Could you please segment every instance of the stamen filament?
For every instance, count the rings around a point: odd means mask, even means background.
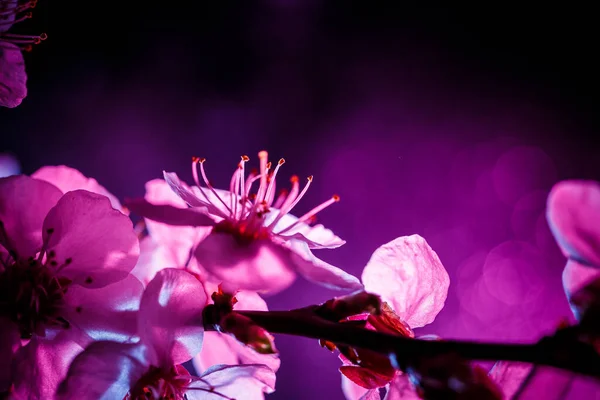
[[[200,161],[200,168],[201,174],[206,185],[213,193],[217,198],[229,212],[231,216],[232,215],[232,211],[227,205],[224,200],[220,197],[207,178],[203,165],[205,160],[204,159]]]
[[[321,211],[327,207],[339,201],[340,200],[339,196],[335,195],[332,198],[324,202],[320,205],[314,208],[302,216],[298,220],[281,231],[276,234],[282,234],[290,230],[297,225],[304,222],[308,220]]]
[[[281,158],[278,162],[272,175],[271,175],[269,184],[265,195],[265,199],[267,202],[267,204],[271,205],[273,200],[271,197],[274,193],[276,177],[279,169],[285,163],[285,159]]]

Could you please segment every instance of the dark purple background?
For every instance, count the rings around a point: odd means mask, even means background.
[[[444,337],[523,341],[534,339],[570,314],[559,281],[564,262],[545,224],[543,213],[547,191],[559,178],[600,178],[600,159],[593,137],[598,133],[598,62],[594,59],[597,33],[590,11],[547,7],[533,10],[503,6],[487,9],[413,9],[344,1],[282,1],[197,3],[101,2],[89,3],[41,0],[33,21],[18,28],[29,33],[47,31],[50,39],[26,56],[30,95],[17,110],[0,109],[1,149],[16,154],[27,174],[46,164],[68,164],[97,179],[119,197],[143,196],[143,184],[166,168],[189,180],[190,157],[206,157],[209,177],[224,188],[240,156],[268,149],[274,159],[287,158],[281,177],[315,175],[313,186],[296,211],[301,214],[336,192],[343,200],[319,215],[319,220],[349,242],[341,248],[317,254],[359,276],[373,249],[397,236],[418,232],[431,243],[451,275],[451,287],[446,307],[433,324],[417,333],[436,333]],[[283,361],[273,399],[342,398],[337,358],[311,340],[280,336],[276,337]],[[336,294],[299,281],[288,291],[267,300],[272,309],[285,309],[323,301]]]

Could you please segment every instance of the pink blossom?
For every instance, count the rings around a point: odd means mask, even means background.
[[[141,283],[129,274],[138,257],[139,245],[130,220],[126,216],[112,208],[107,198],[84,190],[74,190],[63,195],[59,189],[47,182],[20,175],[0,179],[0,317],[7,322],[0,325],[3,337],[30,340],[23,346],[10,340],[11,345],[2,347],[2,360],[13,360],[16,369],[23,372],[12,376],[15,393],[26,394],[32,398],[45,398],[64,371],[64,363],[51,361],[56,357],[67,358],[74,353],[73,346],[85,345],[92,339],[115,338],[125,340],[133,334],[131,316],[137,310],[142,288]],[[11,362],[3,362],[5,368]]]
[[[269,392],[273,390],[274,374],[268,367],[256,364],[240,366],[215,365],[198,377],[191,376],[181,365],[200,351],[203,343],[203,331],[202,312],[207,300],[202,284],[191,273],[178,269],[164,269],[149,283],[142,297],[138,319],[139,342],[134,344],[103,341],[93,343],[75,358],[69,369],[67,376],[59,388],[57,396],[61,399],[84,398],[107,399],[156,399],[160,398],[183,399],[213,399],[244,398],[243,392],[257,388]]]
[[[399,318],[407,325],[399,327],[403,333],[408,328],[408,337],[414,336],[410,328],[421,327],[432,322],[444,306],[450,282],[449,277],[438,256],[428,244],[425,239],[418,235],[412,235],[398,238],[380,247],[374,252],[362,273],[362,280],[367,291],[381,296],[382,300],[388,303]],[[388,391],[385,400],[418,398],[408,384],[406,377],[401,372],[397,372],[387,386]],[[377,388],[364,388],[351,381],[345,376],[348,371],[342,376],[342,386],[347,399],[352,400],[360,399],[367,400],[381,399]],[[359,368],[346,361],[347,367]]]
[[[226,283],[231,290],[243,289],[273,293],[285,289],[294,281],[296,272],[311,281],[331,288],[353,290],[363,288],[358,279],[315,257],[310,249],[338,247],[346,243],[321,225],[312,226],[308,224],[317,213],[340,199],[336,195],[299,218],[294,217],[289,213],[306,192],[312,181],[311,176],[302,190],[296,177],[292,178],[292,190],[276,196],[276,176],[284,160],[279,161],[272,172],[266,151],[259,154],[260,172],[246,176],[244,167],[249,157],[243,156],[231,179],[229,191],[215,189],[209,182],[204,167],[205,159],[194,159],[193,164],[194,179],[197,186],[191,187],[180,181],[175,173],[165,173],[165,179],[174,192],[191,208],[184,208],[162,205],[158,207],[147,201],[135,201],[128,203],[128,207],[147,218],[173,225],[201,226],[212,227],[210,234],[196,246],[194,254],[199,264],[217,279]],[[258,181],[259,187],[255,193],[251,193],[253,184]],[[203,179],[206,187],[201,187],[199,176]]]
[[[148,282],[162,269],[171,267],[184,268],[197,274],[203,284],[204,290],[207,295],[214,293],[218,290],[218,282],[212,281],[210,276],[190,257],[191,251],[198,242],[209,233],[211,228],[201,227],[173,226],[147,219],[146,226],[150,235],[141,240],[141,250],[140,259],[133,272],[143,282]],[[259,354],[249,347],[242,344],[229,335],[218,332],[205,332],[203,350],[193,359],[196,370],[200,372],[206,371],[210,366],[218,364],[264,364],[276,373],[281,363],[277,355],[267,354]],[[171,190],[166,181],[157,179],[146,183],[145,200],[156,205],[169,205],[181,208],[186,208],[185,202]],[[237,300],[236,309],[268,311],[265,301],[256,293],[248,291],[241,291],[235,294]],[[263,391],[256,387],[253,398],[263,398]],[[246,394],[245,398],[249,398],[250,394]]]

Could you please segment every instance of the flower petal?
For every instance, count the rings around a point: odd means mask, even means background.
[[[71,285],[65,296],[66,307],[64,317],[74,326],[80,329],[95,340],[109,340],[122,342],[130,340],[137,335],[137,314],[144,289],[142,283],[132,275],[128,275],[125,279],[101,288],[92,289],[78,285]]]
[[[0,178],[2,178],[14,175],[18,175],[20,173],[21,169],[19,162],[13,155],[6,153],[2,153],[0,156]]]
[[[0,244],[9,250],[17,251],[19,258],[25,259],[35,255],[42,248],[42,228],[43,222],[50,209],[56,205],[62,195],[59,189],[49,183],[22,175],[0,178],[0,219],[5,233],[0,230]],[[4,233],[8,236],[8,240],[4,237]]]
[[[287,240],[293,238],[306,242],[311,249],[324,248],[338,248],[346,242],[338,237],[330,230],[326,228],[321,224],[311,226],[305,223],[296,223],[299,219],[291,214],[285,214],[277,223],[273,228],[273,232],[276,234],[291,225],[296,224],[293,228],[288,231],[283,235],[277,235]],[[264,225],[267,226],[279,215],[279,209],[272,209],[265,217]]]
[[[592,181],[563,181],[556,184],[552,189],[548,197],[547,206],[547,218],[551,229],[564,254],[568,257],[585,264],[591,264],[600,268],[600,183]]]
[[[158,272],[156,276],[148,285],[142,297],[138,321],[139,332],[142,342],[152,347],[158,356],[161,366],[170,366],[188,361],[200,351],[202,347],[204,329],[202,318],[202,311],[208,301],[202,284],[196,277],[184,270],[168,268]]]
[[[176,227],[147,219],[145,223],[150,234],[154,239],[163,244],[170,247],[172,242],[183,243],[189,243],[187,256],[189,255],[189,251],[195,242],[199,241],[197,230],[192,227]],[[146,192],[144,199],[151,203],[158,205],[169,205],[186,210],[189,206],[172,190],[165,180],[159,179],[149,181],[145,185]],[[206,229],[205,235],[209,233],[210,229]]]
[[[191,207],[207,207],[206,202],[202,201],[197,195],[193,193],[188,186],[179,179],[176,173],[163,171],[164,178],[167,183],[173,192],[174,192]]]
[[[227,340],[227,336],[218,332],[208,331],[204,333],[204,334],[202,351],[193,358],[193,364],[195,369],[200,373],[206,370],[213,365],[220,364],[235,365],[240,363],[237,354],[230,345],[230,341]]]
[[[342,390],[347,400],[381,400],[378,389],[367,389],[360,386],[356,384],[344,375],[342,373]]]
[[[263,364],[267,366],[276,373],[282,363],[277,354],[259,354],[248,346],[241,343],[233,337],[229,335],[216,332],[205,332],[203,348],[202,352],[193,359],[194,365],[197,371],[203,371],[213,365],[220,364],[226,364],[230,365],[241,364]],[[235,309],[248,310],[268,311],[266,303],[257,293],[249,291],[239,291],[235,296],[238,301],[234,307]],[[208,294],[216,292],[216,285],[204,283]]]
[[[315,257],[309,249],[306,243],[295,240],[284,244],[291,249],[291,256],[293,260],[296,272],[309,281],[331,289],[355,291],[356,290],[362,290],[363,286],[358,279],[342,270]]]
[[[562,400],[568,397],[569,390],[575,378],[575,374],[566,371],[543,366],[536,366],[527,370],[530,372],[526,374],[521,384],[516,388],[512,387],[517,383],[515,381],[510,388],[518,392],[517,396],[519,400],[535,400],[539,399],[550,400]]]
[[[132,387],[143,375],[154,361],[150,350],[142,344],[126,344],[104,341],[95,342],[89,346],[73,360],[65,380],[61,383],[57,393],[57,398],[61,400],[80,399],[85,398],[103,400],[123,399]]]
[[[568,260],[562,274],[563,285],[567,298],[569,298],[575,293],[594,280],[600,277],[600,269],[583,265],[573,260]]]
[[[239,366],[217,365],[210,368],[199,377],[203,380],[197,380],[190,384],[186,394],[189,400],[201,400],[218,399],[222,400],[224,396],[237,399],[246,399],[251,400],[263,398],[263,393],[272,393],[275,388],[275,373],[264,365],[251,364]]]
[[[14,362],[14,388],[12,393],[16,399],[52,399],[60,383],[66,376],[70,363],[83,348],[72,341],[69,332],[61,332],[57,337],[51,340],[36,336],[31,339],[28,344],[20,348],[16,355]]]
[[[83,190],[75,190],[65,194],[48,214],[44,222],[44,237],[49,253],[53,251],[55,255],[53,259],[59,267],[62,275],[67,277],[75,283],[90,287],[101,287],[125,278],[134,267],[139,255],[139,243],[130,219],[119,211],[113,209],[107,197]]]
[[[390,384],[384,400],[420,400],[421,398],[417,393],[415,389],[411,384],[406,374],[402,374],[397,376]]]
[[[202,227],[213,226],[215,223],[213,219],[207,215],[201,212],[202,209],[198,207],[194,208],[180,208],[169,205],[156,205],[151,203],[144,199],[134,199],[126,201],[125,206],[137,214],[153,221],[160,222],[168,225],[179,226]]]
[[[118,210],[122,209],[119,200],[104,187],[98,183],[96,179],[86,177],[79,170],[63,165],[58,166],[45,166],[39,169],[30,176],[33,178],[49,182],[57,187],[64,193],[75,190],[80,189],[106,196],[110,200],[112,207]]]
[[[197,245],[194,254],[199,264],[217,279],[223,281],[229,290],[245,289],[255,291],[267,291],[271,294],[278,292],[288,287],[295,280],[295,275],[292,269],[293,263],[288,250],[275,244],[269,240],[256,240],[248,244],[240,244],[232,235],[225,233],[212,233]]]
[[[447,295],[449,284],[449,277],[438,256],[421,236],[413,235],[398,238],[378,248],[373,254],[363,271],[362,280],[367,291],[379,294],[383,300],[389,303],[397,314],[413,328],[423,326],[432,322],[443,307]]]
[[[17,13],[13,12],[8,12],[0,18],[0,33],[6,32],[12,27],[15,22],[16,17]],[[0,12],[4,12],[15,8],[19,5],[18,0],[4,0],[0,5]]]
[[[11,108],[18,106],[27,95],[27,88],[26,86],[27,78],[24,61],[21,51],[16,45],[4,41],[0,41],[0,106]]]
[[[12,380],[12,372],[10,359],[11,361],[14,355],[21,345],[21,341],[18,328],[13,322],[3,317],[0,317],[0,360],[5,360],[0,363],[0,393],[4,392],[10,387]]]
[[[136,265],[131,272],[136,278],[147,285],[154,277],[158,271],[167,268],[176,268],[184,265],[186,260],[185,253],[178,248],[172,249],[160,244],[150,236],[145,236],[140,242],[140,256]],[[190,249],[188,249],[187,253],[189,258]]]
[[[489,373],[489,377],[501,388],[503,393],[507,399],[512,399],[517,392],[524,381],[530,373],[532,365],[530,364],[504,361],[500,361],[495,363]]]

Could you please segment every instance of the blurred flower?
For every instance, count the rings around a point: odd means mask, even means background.
[[[551,229],[563,253],[569,259],[563,273],[563,285],[574,312],[576,311],[571,301],[572,296],[589,283],[600,277],[600,183],[592,181],[581,181],[572,180],[558,182],[552,189],[547,199],[547,218]]]
[[[418,235],[413,235],[398,238],[378,248],[373,254],[363,271],[362,280],[367,291],[380,295],[385,303],[380,316],[372,315],[365,316],[366,327],[377,331],[410,337],[415,337],[411,328],[421,327],[432,322],[443,307],[446,299],[449,285],[449,277],[438,256],[428,244],[425,239]],[[388,358],[360,350],[355,350],[357,356],[353,359],[346,356],[340,356],[346,365],[340,368],[343,375],[342,386],[347,399],[354,400],[359,398],[373,400],[381,398],[377,389],[385,386],[387,390],[386,399],[390,400],[398,398],[418,398],[401,372],[394,369]],[[360,319],[360,315],[351,319]]]
[[[20,173],[20,166],[18,160],[13,156],[9,154],[5,153],[0,155],[0,178],[8,177],[9,176],[16,175]]]
[[[31,17],[31,12],[27,11],[36,7],[37,0],[22,1],[16,0],[0,0],[0,106],[11,108],[18,106],[27,95],[26,83],[27,79],[23,57],[21,50],[29,51],[32,44],[37,44],[46,39],[46,34],[33,36],[8,33],[8,30],[15,24]]]
[[[141,283],[128,273],[137,261],[139,245],[130,220],[126,216],[112,208],[106,197],[82,190],[71,191],[63,195],[59,189],[47,182],[21,175],[0,179],[0,313],[2,336],[11,342],[2,346],[2,359],[14,361],[3,362],[0,371],[1,390],[6,390],[12,379],[13,393],[32,398],[47,397],[77,350],[91,340],[109,337],[125,340],[132,335],[131,315],[136,311],[142,289]]]
[[[245,176],[245,167],[248,157],[243,157],[232,177],[229,191],[215,189],[209,182],[204,169],[204,159],[193,159],[193,173],[197,186],[189,187],[173,173],[165,173],[165,179],[174,192],[191,207],[184,209],[165,205],[157,206],[145,200],[130,201],[126,204],[131,210],[149,219],[177,226],[212,227],[210,233],[196,247],[194,255],[199,264],[218,280],[226,284],[229,291],[241,289],[274,293],[286,288],[295,280],[295,271],[310,281],[332,288],[352,290],[363,288],[358,279],[312,255],[311,249],[338,247],[346,243],[321,225],[311,227],[308,223],[318,212],[339,200],[336,195],[299,218],[288,214],[306,192],[312,180],[311,176],[301,192],[297,177],[292,178],[292,188],[289,193],[284,192],[276,198],[275,184],[278,171],[285,161],[280,159],[272,173],[266,152],[262,150],[259,154],[260,172]],[[259,187],[256,193],[251,193],[252,184],[259,180]],[[200,187],[199,171],[207,187]]]
[[[77,356],[71,365],[67,377],[59,387],[58,397],[63,399],[82,398],[139,400],[144,399],[227,399],[239,396],[247,390],[251,391],[257,388],[269,392],[273,390],[274,374],[268,367],[261,365],[230,366],[216,365],[206,371],[199,377],[191,376],[181,364],[190,359],[201,350],[203,342],[203,329],[202,312],[207,300],[202,284],[194,275],[180,269],[166,269],[157,273],[156,277],[149,283],[142,297],[138,319],[138,331],[141,341],[133,344],[102,341],[94,343]]]

